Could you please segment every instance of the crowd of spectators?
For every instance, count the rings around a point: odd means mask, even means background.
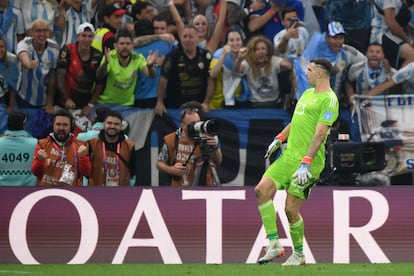
[[[81,115],[93,118],[97,104],[113,104],[154,109],[157,116],[163,116],[168,108],[179,108],[184,102],[198,101],[205,113],[213,109],[242,108],[283,108],[290,112],[307,85],[304,71],[312,58],[324,58],[330,61],[334,69],[331,85],[340,99],[341,113],[348,112],[354,95],[374,95],[392,93],[413,93],[414,51],[414,0],[329,0],[325,1],[309,0],[163,0],[0,0],[0,108],[9,114],[21,108],[43,109],[52,115],[57,106],[68,110],[81,109]],[[355,120],[347,119],[346,123],[354,124]],[[309,23],[311,19],[317,22],[316,26]]]

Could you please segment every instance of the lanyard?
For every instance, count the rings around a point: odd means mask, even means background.
[[[104,167],[104,169],[105,175],[108,171],[107,153],[106,151],[105,144],[105,143],[102,143],[103,159]],[[120,171],[119,159],[120,147],[120,143],[117,143],[116,157],[116,171],[118,175]]]
[[[67,161],[65,153],[65,148],[63,144],[62,149],[59,148],[57,144],[54,143],[53,146],[60,154],[61,161],[65,162]],[[77,170],[78,164],[78,157],[76,147],[74,143],[72,143],[72,147],[74,154],[74,166]]]

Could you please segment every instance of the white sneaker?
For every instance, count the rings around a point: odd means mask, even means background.
[[[281,265],[288,266],[294,266],[305,265],[306,261],[305,259],[305,255],[302,253],[301,253],[294,251],[294,253],[287,259],[288,260]]]
[[[258,260],[258,263],[261,264],[265,264],[274,259],[280,257],[285,256],[285,251],[279,240],[272,240],[274,241],[270,241],[270,245],[267,247],[265,255]]]

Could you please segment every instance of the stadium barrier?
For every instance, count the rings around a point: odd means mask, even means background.
[[[155,187],[149,188],[132,187],[128,188],[113,187],[65,188],[0,187],[0,263],[20,263],[24,264],[63,263],[75,264],[98,263],[124,264],[129,263],[155,263],[176,264],[199,263],[256,263],[267,243],[258,212],[253,187],[187,188]],[[302,211],[306,226],[304,248],[308,263],[372,263],[413,262],[412,246],[414,242],[412,212],[414,205],[412,198],[413,187],[399,186],[395,187],[354,188],[336,187],[315,187],[310,198],[304,205]],[[273,198],[278,212],[278,227],[281,240],[288,254],[279,261],[284,261],[290,254],[292,247],[289,237],[288,222],[283,210],[286,195],[282,190]]]

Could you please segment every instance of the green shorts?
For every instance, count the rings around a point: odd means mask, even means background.
[[[323,169],[318,166],[311,165],[311,173],[312,177],[306,185],[302,186],[298,185],[297,180],[292,178],[292,177],[299,167],[302,161],[292,159],[286,156],[286,154],[282,154],[281,156],[268,167],[263,176],[271,178],[275,184],[277,190],[285,189],[290,194],[302,199],[307,199],[315,182],[319,177]]]

